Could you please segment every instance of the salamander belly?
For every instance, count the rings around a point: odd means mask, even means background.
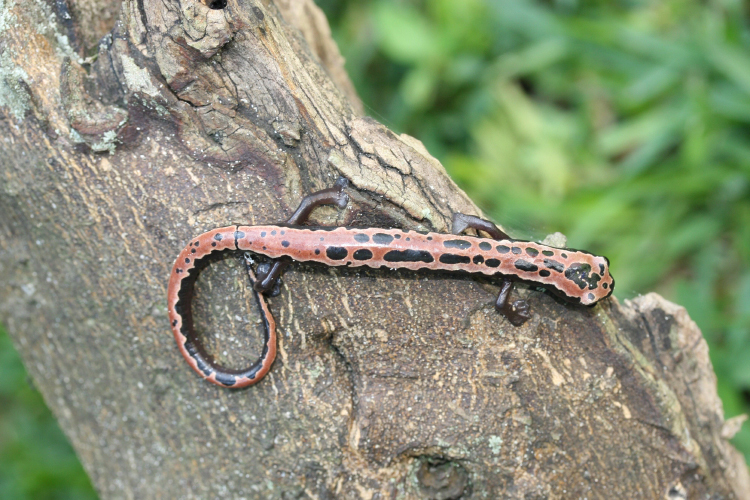
[[[396,229],[359,228],[316,228],[273,226],[239,226],[237,238],[237,248],[265,255],[272,258],[286,257],[303,262],[316,262],[331,266],[403,268],[413,270],[426,269],[512,276],[554,288],[567,299],[585,304],[592,304],[611,294],[614,282],[609,273],[607,260],[584,252],[549,247],[532,242],[508,240],[498,240],[438,233],[421,233]]]

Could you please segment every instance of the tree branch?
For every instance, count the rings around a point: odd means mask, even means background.
[[[120,498],[332,498],[481,498],[512,497],[747,498],[750,483],[744,462],[722,436],[723,415],[704,341],[684,310],[652,294],[621,305],[614,298],[592,309],[571,306],[531,287],[518,292],[532,303],[533,319],[517,329],[493,310],[497,282],[475,278],[377,270],[338,270],[295,264],[286,275],[281,295],[268,301],[279,326],[279,357],[267,378],[249,390],[229,391],[206,383],[190,371],[176,350],[166,318],[166,283],[174,257],[190,238],[215,226],[283,221],[306,193],[329,186],[340,174],[351,180],[351,207],[341,212],[329,207],[314,212],[315,223],[447,230],[453,212],[479,213],[420,142],[363,117],[324,18],[310,1],[231,0],[215,10],[197,0],[125,1],[117,24],[100,43],[95,61],[86,52],[107,22],[88,24],[98,5],[92,1],[71,9],[71,25],[44,3],[21,4],[7,0],[0,17],[0,99],[4,151],[0,171],[0,313],[39,388],[72,441],[101,496]],[[200,275],[195,300],[196,322],[218,363],[238,367],[257,356],[261,336],[240,261],[231,254]]]

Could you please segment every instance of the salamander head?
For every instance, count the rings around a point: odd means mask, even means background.
[[[614,279],[609,271],[609,260],[605,257],[595,256],[591,256],[588,262],[575,263],[567,267],[564,272],[565,278],[577,285],[580,291],[580,300],[582,305],[591,305],[610,296],[614,288]]]

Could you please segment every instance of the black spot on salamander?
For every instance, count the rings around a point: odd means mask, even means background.
[[[384,260],[388,262],[421,262],[430,263],[434,261],[434,258],[430,252],[425,250],[420,250],[408,249],[403,251],[397,250],[391,250],[384,255]]]
[[[192,254],[196,253],[196,249],[194,248],[192,248],[191,251],[191,253],[194,253]]]
[[[277,232],[276,230],[272,230],[271,233],[272,236],[274,236],[278,233]]]
[[[554,256],[554,252],[549,250],[545,250],[541,252],[543,253],[542,254],[546,256]]]
[[[461,250],[466,250],[472,246],[471,242],[464,240],[456,239],[451,240],[447,240],[443,242],[444,247],[449,248],[457,248]]]
[[[217,244],[216,242],[212,242],[211,246],[214,247],[218,246],[217,245]]]
[[[245,237],[245,233],[242,231],[235,231],[235,240],[243,239]]]
[[[370,237],[366,234],[362,233],[359,233],[354,235],[354,240],[359,243],[365,243],[369,241]]]
[[[314,255],[319,255],[320,253],[320,249],[315,249],[314,253],[316,254]]]
[[[411,241],[410,237],[408,237],[404,240],[407,241]]]
[[[519,247],[512,247],[511,250],[513,254],[519,255],[522,253],[522,249]]]
[[[485,263],[486,266],[491,268],[495,268],[499,267],[500,263],[501,263],[500,260],[496,259],[487,259]]]
[[[218,241],[221,241],[223,238],[222,234],[218,233],[214,235],[214,239]]]
[[[602,288],[607,289],[608,287],[608,283],[604,282],[606,283],[602,283]]]
[[[262,232],[261,232],[260,236],[263,237],[267,236],[266,235],[266,232],[264,231]]]
[[[442,254],[439,259],[440,262],[446,264],[467,264],[471,262],[470,256],[464,256],[452,254]]]
[[[176,326],[178,324],[178,320],[177,319],[173,320],[172,325],[172,326]]]
[[[589,278],[589,289],[592,290],[597,288],[598,287],[598,283],[601,279],[600,275],[596,273],[592,273]]]
[[[564,264],[561,263],[557,261],[549,259],[545,259],[544,262],[545,266],[548,268],[561,273],[564,271]]]
[[[542,270],[538,272],[541,277],[548,277],[551,275],[550,271],[546,270]]]
[[[208,364],[200,357],[198,356],[198,352],[196,347],[193,343],[188,340],[186,340],[184,344],[185,349],[188,353],[192,359],[196,361],[197,368],[207,377],[211,375],[214,371],[212,367]]]
[[[588,296],[589,300],[594,300],[595,296],[593,293],[589,293]]]
[[[359,249],[354,252],[353,257],[354,259],[359,261],[368,260],[372,258],[373,254],[370,250],[366,249]]]
[[[375,233],[372,238],[373,242],[377,244],[385,245],[390,244],[393,240],[394,239],[391,235],[383,233]]]
[[[400,239],[401,237],[401,235],[400,234],[396,234],[394,235],[395,239]]]
[[[487,251],[491,250],[492,246],[490,243],[486,242],[480,242],[479,245],[478,245],[481,250],[486,251]]]
[[[183,345],[185,349],[192,358],[196,358],[195,357],[197,353],[197,350],[194,344],[188,340],[186,340]]]
[[[533,272],[538,270],[538,266],[535,265],[529,262],[522,259],[518,259],[514,264],[517,269],[524,271]]]
[[[320,241],[324,241],[324,237],[320,237]]]
[[[533,248],[528,247],[526,248],[526,252],[529,256],[534,257],[536,257],[539,253],[539,251],[538,250]]]
[[[562,253],[561,256],[562,258],[567,259],[568,257],[569,256],[565,253]]]
[[[284,240],[281,242],[282,246],[282,247],[287,248],[289,247],[290,243],[289,241]]]
[[[283,229],[280,233],[280,235],[283,235],[281,236],[285,235],[285,231]]]
[[[475,264],[480,264],[484,262],[484,257],[481,255],[476,255],[475,257],[474,255],[473,262]]]
[[[504,254],[510,252],[510,247],[509,247],[505,245],[500,245],[496,247],[496,249],[499,253]]]
[[[235,376],[231,375],[216,373],[215,377],[218,382],[225,386],[229,387],[234,385],[237,381]]]
[[[432,241],[433,239],[433,237],[429,236],[426,238],[428,241]]]
[[[599,274],[603,276],[605,272],[605,267],[604,265],[600,263],[599,266],[600,273]]]
[[[334,260],[343,260],[348,254],[348,249],[341,247],[332,247],[334,246],[326,248],[326,254],[329,259]]]
[[[575,283],[582,290],[588,287],[588,288],[592,290],[598,287],[597,283],[601,279],[599,275],[595,273],[590,273],[591,269],[590,265],[586,263],[573,263],[569,267],[565,272],[565,277]]]
[[[183,270],[179,268],[175,270],[176,275],[177,274],[181,274],[179,273],[183,272]]]
[[[190,263],[190,259],[189,258],[185,258],[185,263]]]

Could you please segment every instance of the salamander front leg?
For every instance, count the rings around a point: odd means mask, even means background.
[[[510,294],[513,288],[513,282],[508,278],[503,278],[501,285],[501,290],[496,301],[496,307],[500,313],[504,315],[514,326],[519,326],[526,322],[530,318],[529,305],[527,301],[522,299],[510,303]],[[486,232],[491,237],[496,240],[511,239],[508,235],[501,230],[492,222],[475,216],[459,213],[455,213],[453,217],[452,234],[460,234],[467,229],[473,229]]]
[[[481,230],[489,234],[491,238],[498,240],[505,239],[511,239],[507,234],[502,231],[492,222],[475,216],[459,213],[454,213],[452,223],[452,234],[460,234],[467,229]]]
[[[501,283],[501,290],[496,300],[495,308],[502,314],[515,326],[520,326],[527,321],[531,317],[529,309],[529,305],[527,301],[522,299],[517,300],[511,303],[510,300],[510,293],[513,288],[513,283],[510,279],[504,278]]]
[[[340,176],[333,187],[314,192],[303,199],[294,213],[285,223],[293,225],[300,225],[306,222],[314,209],[323,205],[334,205],[341,209],[347,206],[349,198],[344,190],[348,185],[348,181]],[[280,276],[291,263],[290,259],[275,259],[271,263],[259,265],[257,272],[257,280],[254,286],[254,290],[276,296],[280,291]]]

